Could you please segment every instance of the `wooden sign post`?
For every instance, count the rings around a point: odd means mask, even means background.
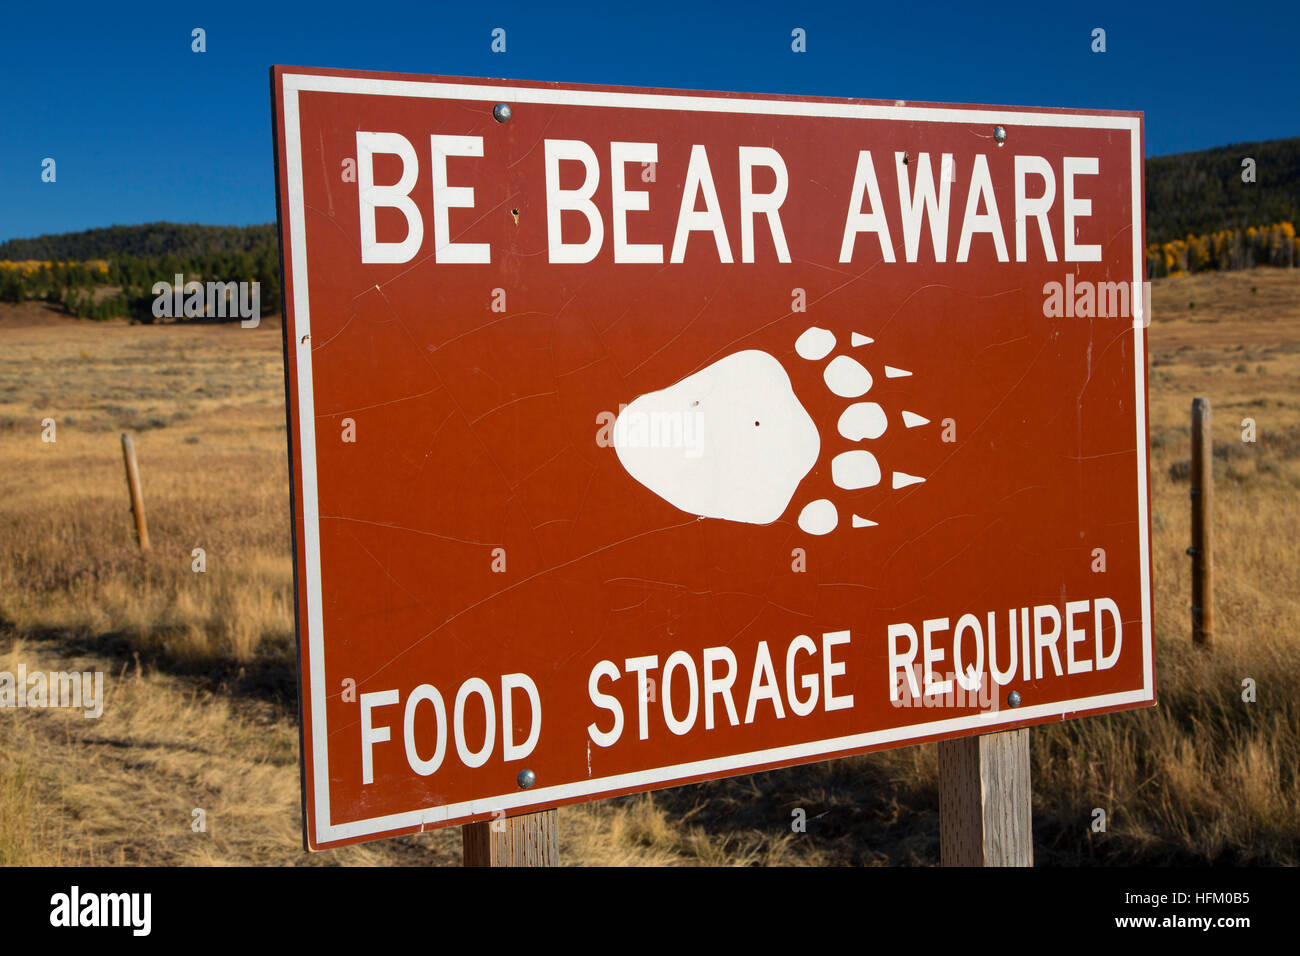
[[[1191,468],[1191,545],[1186,551],[1192,558],[1192,636],[1195,644],[1208,646],[1212,643],[1213,627],[1213,575],[1211,519],[1213,494],[1213,457],[1210,401],[1205,398],[1195,398],[1192,404]]]
[[[558,810],[551,809],[541,811],[462,825],[463,865],[469,867],[558,866]]]
[[[943,866],[1032,866],[1031,787],[1028,727],[1014,730],[939,742],[939,766],[941,861]]]

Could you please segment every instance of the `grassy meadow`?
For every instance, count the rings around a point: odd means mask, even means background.
[[[451,829],[309,856],[301,851],[287,463],[280,331],[273,320],[249,331],[236,325],[152,326],[72,320],[30,303],[0,307],[0,670],[105,670],[107,702],[101,720],[59,710],[0,710],[0,864],[455,864],[460,858],[459,830]],[[1035,854],[1041,864],[1142,863],[1297,864],[1300,860],[1300,386],[1300,270],[1261,269],[1158,280],[1152,290],[1150,413],[1158,708],[1073,721],[1032,730]],[[565,864],[933,864],[939,860],[936,747],[927,745],[578,806],[560,810],[561,858]],[[1209,652],[1189,646],[1189,405],[1195,395],[1212,399],[1215,444],[1216,635]],[[138,553],[126,495],[119,435],[133,432],[144,484],[152,552]],[[807,811],[807,833],[790,832],[795,807]],[[1107,831],[1091,831],[1094,807],[1107,811]],[[1242,702],[1242,680],[1255,681],[1257,702]],[[1254,419],[1258,441],[1242,442],[1244,418]],[[40,440],[45,418],[55,419],[56,442]],[[195,548],[204,549],[206,574],[191,571]],[[205,811],[206,832],[192,829],[194,809]]]

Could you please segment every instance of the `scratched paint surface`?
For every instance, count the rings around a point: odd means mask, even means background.
[[[331,823],[466,804],[444,823],[482,817],[518,794],[518,770],[535,769],[540,806],[588,797],[544,788],[753,753],[748,764],[691,769],[646,783],[620,781],[595,793],[621,792],[908,742],[907,734],[794,756],[774,750],[978,714],[987,705],[901,706],[891,696],[888,626],[948,618],[935,673],[952,676],[952,628],[963,615],[996,613],[997,645],[1008,652],[1008,610],[1110,598],[1120,611],[1125,641],[1113,667],[1063,675],[1030,673],[991,689],[1008,727],[1007,693],[1055,710],[1020,722],[1059,719],[1084,699],[1144,688],[1144,649],[1138,458],[1146,449],[1134,388],[1143,360],[1129,320],[1044,317],[1045,282],[1132,282],[1134,240],[1129,132],[1012,124],[1007,144],[995,146],[988,123],[782,116],[730,113],[517,103],[508,124],[493,121],[490,101],[299,91],[298,104],[315,443],[324,683],[314,687],[305,662],[303,696],[324,695],[324,726],[305,713],[309,811],[316,740],[326,740]],[[820,449],[782,514],[765,525],[685,513],[632,476],[600,435],[602,416],[748,349],[774,357],[818,433]],[[409,263],[362,263],[358,187],[339,172],[357,153],[356,131],[398,132],[414,145],[420,171],[410,194],[424,217],[425,243]],[[1102,174],[1076,180],[1093,205],[1076,238],[1102,246],[1100,262],[1048,262],[1032,222],[1026,262],[1015,262],[1014,156],[1045,156],[1060,176],[1063,156],[1097,157]],[[404,706],[418,684],[439,689],[450,724],[459,687],[480,677],[494,693],[496,747],[480,767],[466,767],[449,733],[441,766],[426,776],[414,772],[404,744]],[[592,200],[604,216],[605,242],[589,264],[549,262],[544,140],[579,140],[591,146],[602,168]],[[947,261],[937,262],[925,228],[916,262],[905,262],[893,153],[954,156]],[[789,188],[779,212],[792,261],[780,263],[766,218],[755,218],[754,263],[741,262],[738,146],[773,147],[785,161]],[[482,136],[483,157],[448,159],[449,182],[474,189],[474,208],[450,210],[451,239],[491,245],[489,264],[435,262],[429,136]],[[628,163],[627,187],[648,193],[649,210],[628,213],[629,241],[663,244],[663,264],[615,263],[611,247],[610,142],[656,142],[653,182]],[[712,232],[693,233],[682,262],[669,262],[692,145],[705,146],[733,259],[721,263]],[[875,233],[858,234],[851,262],[839,261],[859,152],[872,150],[898,262],[883,262]],[[988,233],[974,235],[968,263],[953,261],[975,155],[986,156],[1012,261],[998,262]],[[526,673],[541,693],[540,735],[526,758],[503,759],[500,678]],[[719,694],[707,729],[704,699],[680,667],[666,693],[662,669],[672,653],[685,650],[700,672],[704,648],[729,648],[736,659],[734,724]],[[303,360],[292,308],[287,325],[300,604],[307,641],[301,410],[296,404]],[[588,681],[601,660],[618,670],[599,690],[620,699],[624,728],[616,744],[594,746],[589,724],[608,732],[614,715],[594,703]],[[401,703],[369,711],[391,738],[370,745],[373,782],[363,783],[361,695],[393,689]],[[834,394],[823,372],[834,357],[849,356],[871,373],[871,389],[857,399]],[[837,485],[832,461],[853,449],[871,452],[881,480],[853,491]],[[880,437],[852,441],[836,426],[848,406],[877,402],[889,424]],[[769,695],[744,721],[761,644],[766,644],[784,717]],[[636,677],[624,662],[657,656],[644,740],[640,734]],[[798,522],[805,505],[827,499],[837,518],[829,534],[808,534]],[[834,650],[833,695],[853,704],[827,711],[822,634],[850,633]],[[415,710],[416,754],[428,760],[438,733],[432,705]],[[800,356],[794,344],[810,326],[830,331],[835,345],[818,361]],[[462,734],[477,750],[489,728],[479,696],[464,706]],[[402,240],[406,225],[396,209],[377,209],[378,239]],[[802,675],[817,675],[820,699],[805,717],[793,712],[790,688],[806,699]],[[523,692],[514,695],[514,740],[526,738],[534,715]],[[397,157],[375,156],[375,182],[398,180]],[[586,220],[571,211],[562,220],[568,242],[586,238]],[[787,684],[788,648],[802,634],[817,648],[794,656],[796,676]],[[676,734],[664,717],[665,698],[676,718],[696,711],[691,730]],[[282,229],[288,235],[284,137],[280,132]],[[1059,196],[1050,216],[1058,258],[1064,244]],[[577,188],[583,168],[561,164],[561,187]],[[977,732],[972,726],[918,732],[923,737]],[[758,169],[754,188],[771,190],[772,172]],[[354,420],[355,441],[342,441],[345,418]],[[1105,572],[1094,571],[1095,548],[1105,549]],[[504,290],[505,311],[492,311],[495,289]],[[1095,657],[1089,609],[1087,657]]]

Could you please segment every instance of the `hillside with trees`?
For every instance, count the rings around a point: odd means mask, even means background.
[[[1146,161],[1146,244],[1158,244],[1221,232],[1300,222],[1300,137],[1257,143],[1229,145],[1201,151],[1151,158]],[[1243,182],[1243,159],[1254,159],[1254,182]]]
[[[0,245],[0,302],[18,302],[34,299],[60,305],[74,316],[97,319],[127,316],[146,322],[153,322],[154,284],[162,280],[171,284],[178,273],[186,281],[259,282],[260,302],[267,313],[279,311],[281,292],[278,234],[274,224],[243,227],[164,223],[154,223],[140,226],[117,226],[81,232],[10,241]]]
[[[125,257],[144,259],[169,255],[185,260],[241,253],[257,254],[267,249],[279,249],[275,224],[238,227],[158,222],[141,225],[114,226],[73,233],[46,235],[30,239],[14,239],[0,244],[0,261],[63,261],[110,260]]]

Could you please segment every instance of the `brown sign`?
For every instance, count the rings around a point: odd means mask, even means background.
[[[1150,704],[1155,700],[1149,547],[1140,114],[959,106],[585,87],[275,67],[273,73],[281,230],[287,285],[286,343],[301,662],[304,779],[308,845],[322,847],[714,777]]]

